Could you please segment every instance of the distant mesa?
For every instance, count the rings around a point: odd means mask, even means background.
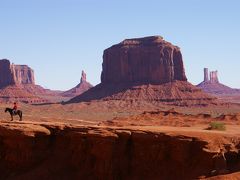
[[[197,87],[201,88],[204,92],[214,95],[221,96],[230,95],[239,94],[240,96],[240,90],[238,89],[234,89],[223,84],[219,82],[218,75],[218,71],[211,71],[209,72],[208,68],[204,68],[204,81],[197,85]]]
[[[31,68],[26,65],[18,65],[10,64],[10,61],[6,59],[2,59],[4,60],[0,60],[0,88],[2,88],[11,85],[18,85],[31,84],[35,84],[34,73],[34,72]]]
[[[43,103],[50,102],[53,98],[53,96],[57,96],[58,92],[45,89],[44,88],[40,86],[35,84],[35,80],[34,73],[33,69],[26,65],[19,65],[11,64],[9,60],[5,59],[1,59],[3,60],[0,60],[0,102],[11,102],[15,101],[29,103]]]
[[[88,82],[87,81],[87,76],[85,72],[83,71],[82,70],[81,80],[80,78],[80,83],[75,87],[69,90],[62,93],[61,95],[65,97],[74,97],[79,95],[85,92],[91,88],[94,87]]]
[[[120,43],[109,48],[104,51],[103,60],[103,68],[101,78],[101,82],[105,84],[122,83],[142,83],[161,84],[169,82],[173,82],[175,80],[183,81],[187,81],[184,68],[182,59],[182,55],[179,48],[163,40],[163,38],[159,36],[154,36],[150,37],[133,39],[127,39]]]
[[[101,83],[81,95],[70,100],[69,103],[76,103],[85,101],[100,100],[124,100],[137,101],[137,100],[153,102],[160,102],[169,104],[186,105],[206,105],[214,101],[214,98],[204,93],[199,89],[187,82],[187,78],[185,74],[184,66],[181,52],[179,47],[173,45],[159,36],[152,36],[150,37],[128,39],[105,50],[103,56],[102,72],[101,77]]]
[[[77,86],[72,89],[65,92],[46,89],[39,85],[36,85],[35,80],[34,74],[34,70],[29,67],[30,66],[24,65],[18,65],[12,64],[8,59],[2,59],[0,62],[0,102],[11,102],[16,101],[28,103],[52,103],[56,102],[67,101],[72,98],[76,96],[81,94],[91,88],[93,86],[87,82],[86,78],[86,74],[83,70],[80,82]]]
[[[47,101],[27,91],[25,87],[25,85],[35,86],[34,73],[34,71],[29,67],[25,65],[19,65],[11,64],[9,60],[5,59],[1,60],[0,61],[0,101],[3,102],[18,101],[23,102],[27,102],[36,103],[43,102]]]

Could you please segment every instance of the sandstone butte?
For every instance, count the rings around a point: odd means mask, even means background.
[[[63,100],[68,100],[73,97],[79,95],[87,90],[93,86],[86,81],[86,75],[83,70],[80,84],[70,90],[65,92],[59,91],[55,91],[41,87],[40,85],[36,85],[35,81],[34,70],[29,67],[30,66],[24,65],[19,65],[11,64],[9,60],[3,58],[0,62],[0,102],[11,102],[15,101],[29,103],[38,103],[55,102],[59,102]]]
[[[218,71],[208,71],[208,68],[204,68],[204,81],[197,85],[197,86],[205,92],[211,94],[221,97],[221,96],[240,95],[240,89],[235,89],[227,86],[219,82],[218,75]],[[227,98],[226,100],[228,100]]]
[[[39,103],[46,102],[46,100],[36,95],[37,91],[35,90],[39,89],[40,90],[44,89],[39,86],[35,85],[34,71],[29,67],[26,65],[19,65],[11,64],[9,60],[5,59],[1,59],[3,60],[0,60],[0,101],[3,102],[19,101],[22,102]],[[31,92],[32,89],[34,89],[35,93]]]
[[[214,103],[215,99],[209,95],[206,94],[188,82],[185,74],[184,65],[180,48],[164,40],[159,36],[152,36],[150,37],[132,39],[127,39],[120,43],[112,46],[104,51],[103,58],[101,79],[101,83],[83,94],[72,99],[68,103],[76,103],[85,101],[100,100],[129,100],[133,101],[137,100],[144,101],[154,101],[168,104],[185,106],[188,105],[206,105]]]
[[[186,180],[211,177],[211,176],[234,172],[239,168],[238,152],[240,141],[240,136],[235,134],[222,133],[203,131],[194,131],[183,129],[158,127],[115,127],[70,125],[54,122],[50,123],[36,122],[0,122],[0,179],[102,179],[106,180],[115,179],[154,179],[169,180],[182,179]],[[235,180],[239,177],[239,173],[230,175],[219,177],[213,179],[224,179],[230,177]]]

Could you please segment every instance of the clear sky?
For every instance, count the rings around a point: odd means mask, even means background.
[[[182,51],[187,77],[191,83],[196,84],[203,80],[203,68],[208,67],[212,70],[218,70],[220,81],[232,87],[240,88],[240,0],[2,0],[0,1],[0,59],[5,58],[9,59],[16,64],[27,64],[35,70],[35,76],[37,83],[45,87],[53,89],[67,90],[78,84],[80,80],[81,70],[83,69],[87,72],[88,81],[95,85],[100,82],[101,67],[103,50],[127,38],[139,37],[155,35],[161,35],[166,40],[180,47]]]

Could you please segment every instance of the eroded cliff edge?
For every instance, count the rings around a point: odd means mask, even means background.
[[[172,129],[142,127],[116,128],[112,127],[84,126],[69,125],[54,123],[2,123],[0,125],[0,179],[164,179],[195,179],[201,177],[205,177],[238,171],[240,166],[239,149],[240,136],[228,134],[207,132],[194,132],[183,130],[176,131]]]

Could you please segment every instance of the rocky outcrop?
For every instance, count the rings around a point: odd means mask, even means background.
[[[14,65],[13,63],[12,68],[12,69],[14,76],[14,77],[16,84],[35,84],[34,73],[34,72],[31,68],[26,65]]]
[[[0,102],[11,102],[16,101],[28,103],[38,103],[55,102],[59,102],[64,99],[65,101],[64,97],[60,96],[61,92],[48,90],[40,86],[35,84],[34,72],[29,66],[25,65],[19,65],[11,64],[9,60],[5,59],[1,60],[0,61]]]
[[[215,102],[216,99],[204,93],[199,89],[187,82],[181,52],[179,48],[166,41],[161,37],[157,36],[148,37],[135,39],[127,39],[120,43],[109,48],[104,51],[101,78],[101,83],[81,95],[70,100],[69,103],[76,103],[84,101],[101,100],[120,100],[133,102],[134,101],[146,101],[154,103],[161,103],[173,105],[187,106],[194,105],[207,105]]]
[[[11,64],[9,60],[5,59],[1,60],[0,61],[0,88],[5,87],[9,85],[18,85],[31,84],[35,84],[34,76],[34,72],[31,68],[26,65],[17,65]]]
[[[239,89],[235,89],[227,86],[219,82],[218,75],[218,71],[210,71],[210,73],[208,73],[208,68],[204,68],[204,81],[197,85],[197,87],[201,89],[205,92],[214,95],[221,96],[236,95],[240,95],[240,91]],[[210,79],[208,79],[208,75],[210,75]],[[227,98],[223,100],[228,100]]]
[[[10,61],[6,59],[2,59],[1,61],[0,59],[0,88],[15,84],[14,73],[11,67]]]
[[[0,155],[1,159],[0,164],[0,179],[107,179],[160,179],[164,180],[179,179],[197,179],[200,177],[206,177],[219,174],[239,171],[239,136],[210,132],[197,132],[180,130],[176,131],[164,128],[160,129],[154,128],[151,130],[143,127],[135,129],[131,128],[98,127],[84,126],[73,126],[57,123],[13,123],[6,123],[0,122]]]
[[[218,76],[218,71],[211,71],[210,74],[210,82],[213,83],[219,83]]]
[[[81,80],[80,78],[80,83],[75,87],[67,91],[62,93],[62,96],[67,97],[74,97],[79,95],[85,92],[91,88],[94,87],[88,82],[87,81],[87,76],[85,72],[83,71],[82,70]]]
[[[182,55],[179,48],[163,40],[163,38],[159,36],[153,36],[151,37],[140,38],[134,39],[129,39],[125,40],[119,44],[113,46],[109,48],[104,51],[103,60],[103,68],[101,78],[101,82],[106,84],[115,83],[144,83],[161,84],[174,81],[174,80],[187,81],[185,74],[182,57]]]

